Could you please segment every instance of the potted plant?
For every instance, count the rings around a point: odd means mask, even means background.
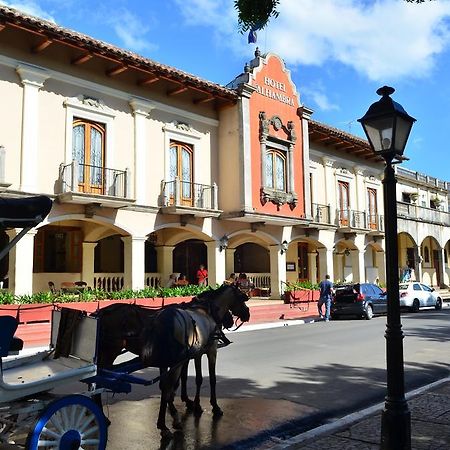
[[[284,290],[284,303],[289,304],[289,303],[315,301],[319,299],[319,288],[317,283],[313,283],[309,281],[298,281],[294,283],[286,283]]]

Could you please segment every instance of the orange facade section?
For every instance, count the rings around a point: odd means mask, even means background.
[[[253,206],[257,212],[268,214],[301,218],[305,214],[304,195],[303,139],[301,119],[298,114],[299,104],[295,86],[292,82],[283,62],[275,55],[268,55],[265,60],[266,64],[261,62],[261,66],[253,69],[254,77],[252,84],[258,90],[250,96],[251,162],[252,160],[252,196]],[[296,193],[296,202],[281,204],[263,198],[261,194],[263,186],[268,184],[267,176],[262,173],[265,168],[262,160],[261,139],[261,113],[265,113],[268,125],[266,132],[267,150],[273,142],[275,148],[285,145],[291,148],[292,156],[286,159],[285,173],[287,190]],[[287,129],[292,124],[296,140],[293,144]],[[287,180],[289,173],[293,174],[293,183]]]

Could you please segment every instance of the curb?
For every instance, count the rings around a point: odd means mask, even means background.
[[[385,404],[386,403],[382,402],[362,410],[355,412],[329,423],[323,425],[300,434],[286,440],[274,446],[270,447],[270,450],[283,450],[288,449],[292,446],[307,442],[336,432],[345,429],[366,418],[377,413],[382,410]],[[450,377],[445,378],[418,388],[406,394],[406,400],[411,400],[411,399],[427,392],[445,383],[450,382]]]

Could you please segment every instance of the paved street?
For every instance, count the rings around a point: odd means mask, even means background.
[[[191,416],[184,417],[185,433],[169,443],[160,443],[155,424],[158,404],[158,391],[156,387],[149,389],[136,388],[129,396],[116,396],[109,409],[112,420],[109,449],[137,448],[155,449],[162,448],[184,449],[205,448],[265,448],[273,435],[284,437],[300,432],[383,400],[385,392],[384,381],[384,340],[385,318],[376,318],[370,321],[343,320],[327,323],[319,323],[232,334],[233,345],[220,350],[218,368],[218,396],[225,412],[224,417],[215,423],[212,419],[207,398],[202,399],[206,413],[197,421]],[[408,390],[447,376],[449,372],[450,349],[448,345],[450,310],[431,311],[403,315],[405,338],[406,385]],[[204,380],[203,396],[208,396],[207,378]],[[194,379],[190,377],[190,386],[194,387]],[[238,447],[236,441],[242,441]]]

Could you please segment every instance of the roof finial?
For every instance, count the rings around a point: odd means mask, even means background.
[[[256,47],[255,51],[254,53],[255,57],[260,57],[261,55],[261,51],[260,53],[259,47]]]
[[[244,67],[244,73],[249,73],[251,71],[250,67],[248,63],[246,63]]]

